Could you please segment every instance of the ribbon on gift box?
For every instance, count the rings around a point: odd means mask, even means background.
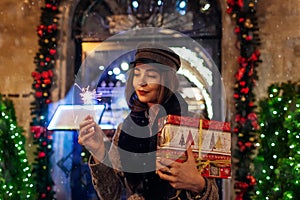
[[[202,172],[203,169],[209,165],[212,165],[218,167],[229,167],[231,165],[231,161],[229,160],[209,160],[201,161],[202,159],[202,154],[201,150],[202,146],[202,132],[203,120],[200,119],[199,122],[199,131],[198,148],[199,150],[197,162],[199,163],[197,165],[199,172]]]
[[[201,153],[202,145],[202,121],[200,118],[199,122],[199,126],[198,131],[199,129],[198,144],[198,148],[199,152],[198,155],[198,159],[201,159],[202,157],[202,151]]]
[[[213,166],[221,168],[222,167],[230,167],[231,165],[231,161],[229,160],[211,160],[213,161],[209,160],[201,161],[198,160],[197,162],[197,166],[199,171],[202,172],[203,169],[209,165],[213,165]]]

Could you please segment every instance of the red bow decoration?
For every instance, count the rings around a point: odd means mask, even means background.
[[[243,88],[239,91],[243,94],[248,94],[249,92],[249,88],[247,86],[246,88]]]
[[[236,133],[236,135],[239,131],[239,128],[235,127],[234,129],[234,133]]]
[[[235,92],[233,97],[236,99],[239,99],[240,97],[240,95],[236,93]]]
[[[43,71],[42,73],[42,77],[45,79],[53,77],[53,72],[50,70],[46,71]]]
[[[53,25],[48,25],[47,28],[47,32],[49,33],[53,33],[53,31],[57,30],[57,25],[55,24],[51,24]]]
[[[56,54],[56,49],[52,49],[54,48],[50,49],[49,50],[49,54],[53,56],[54,55]]]
[[[41,79],[41,74],[38,72],[35,71],[31,73],[31,74],[34,79],[34,80],[38,80]]]
[[[227,0],[227,4],[230,6],[234,6],[235,4],[235,0]]]
[[[251,55],[249,59],[249,61],[253,61],[254,62],[259,60],[260,54],[259,50],[255,50]]]
[[[235,199],[238,200],[243,200],[243,197],[245,192],[249,186],[247,183],[243,182],[238,182],[236,183],[235,183],[234,187],[235,189],[239,189],[239,192],[237,194]]]
[[[245,7],[244,6],[244,1],[242,0],[238,0],[237,5],[241,8]]]
[[[44,152],[39,152],[38,157],[40,158],[44,158],[46,155],[46,153]]]
[[[245,123],[247,119],[244,117],[243,117],[239,114],[238,113],[235,117],[235,122],[239,123],[240,124],[244,124]]]
[[[255,184],[257,183],[255,177],[251,175],[246,176],[247,180],[248,179],[250,187],[251,186],[257,185]]]
[[[41,91],[37,91],[36,90],[35,95],[37,98],[41,98],[43,95]]]
[[[240,81],[239,84],[240,86],[244,87],[246,84],[246,82],[244,81]]]
[[[251,142],[245,142],[245,143],[241,141],[239,141],[238,144],[239,147],[241,152],[246,151],[244,150],[249,149],[253,147],[253,143]]]
[[[236,72],[235,78],[239,81],[242,79],[245,73],[246,70],[243,66],[241,69],[240,67],[237,73]]]
[[[48,2],[45,6],[45,8],[50,9],[53,11],[56,11],[57,10],[57,6],[55,5],[53,5],[49,3]]]
[[[47,58],[46,56],[45,61],[50,62],[51,60],[48,56]]]
[[[34,138],[40,138],[43,133],[45,133],[45,131],[46,131],[44,127],[40,126],[32,126],[31,125],[30,130],[34,135]]]
[[[247,35],[245,39],[246,41],[250,41],[254,38],[253,37],[249,35],[248,36]]]
[[[50,104],[52,101],[50,99],[46,99],[45,102],[46,104]]]
[[[241,32],[241,31],[240,27],[236,27],[234,30],[235,33],[237,34]]]
[[[257,123],[258,119],[258,118],[256,114],[252,112],[253,113],[249,113],[247,117],[251,122],[252,127],[256,130],[260,129],[259,128],[258,121]]]
[[[238,61],[238,63],[244,67],[245,67],[249,64],[248,63],[247,59],[241,56],[239,56]]]
[[[44,25],[40,25],[38,26],[37,27],[37,33],[39,37],[43,37],[41,36],[45,35],[46,26]]]

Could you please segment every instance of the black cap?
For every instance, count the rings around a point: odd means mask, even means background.
[[[181,63],[180,61],[180,57],[172,50],[166,46],[160,44],[146,43],[142,43],[138,45],[137,50],[135,55],[135,59],[132,63],[134,64],[139,63],[145,63],[160,64],[156,66],[164,66],[169,67],[174,70],[177,71],[180,67]]]

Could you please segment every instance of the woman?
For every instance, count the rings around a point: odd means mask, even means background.
[[[176,76],[176,72],[180,66],[180,59],[178,55],[165,46],[150,44],[142,44],[138,48],[136,53],[132,71],[129,75],[126,87],[126,97],[128,105],[131,111],[122,124],[118,128],[114,136],[109,152],[107,153],[103,140],[103,132],[91,116],[87,116],[80,126],[79,143],[85,146],[92,154],[89,164],[91,171],[94,187],[100,198],[105,200],[120,199],[122,192],[125,187],[127,199],[131,200],[136,199],[158,200],[179,199],[209,199],[213,200],[218,199],[218,190],[214,179],[209,179],[202,176],[198,171],[191,149],[187,147],[187,152],[188,158],[186,162],[182,163],[173,162],[166,158],[157,159],[155,154],[157,146],[157,136],[158,128],[157,123],[159,118],[169,114],[178,115],[188,115],[188,105],[176,90],[178,89],[178,81]]]

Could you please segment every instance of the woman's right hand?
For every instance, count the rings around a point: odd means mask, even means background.
[[[84,146],[93,156],[95,160],[99,162],[103,160],[105,155],[105,150],[103,138],[103,132],[99,125],[95,122],[92,116],[88,115],[80,124],[79,126],[79,130],[78,143]]]

